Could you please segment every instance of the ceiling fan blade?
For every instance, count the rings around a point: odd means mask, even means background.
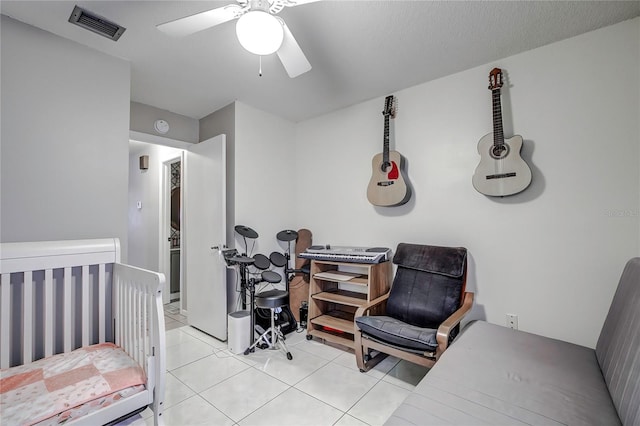
[[[315,2],[320,1],[322,0],[287,0],[286,5],[286,6],[291,7],[300,5]]]
[[[309,71],[312,67],[286,24],[282,21],[284,32],[284,37],[283,42],[277,54],[290,78],[294,78]]]
[[[280,12],[284,7],[292,7],[300,5],[315,2],[322,0],[273,0],[271,2],[270,11],[272,14],[276,14]]]
[[[158,30],[175,37],[183,37],[198,32],[234,19],[241,16],[247,9],[235,4],[231,4],[226,6],[221,7],[182,18],[165,23],[156,26]]]

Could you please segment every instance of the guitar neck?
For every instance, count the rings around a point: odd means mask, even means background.
[[[385,164],[389,163],[389,115],[385,114],[384,119],[384,123],[383,146],[383,163]]]
[[[493,118],[493,122],[494,146],[504,145],[504,138],[502,118],[501,107],[501,90],[498,88],[492,90],[492,100]]]

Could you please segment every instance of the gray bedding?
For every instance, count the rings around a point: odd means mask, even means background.
[[[633,258],[626,265],[600,336],[596,350],[561,341],[479,321],[469,324],[415,389],[387,421],[386,425],[443,425],[448,424],[471,425],[484,424],[587,425],[640,425],[640,258]]]
[[[588,424],[615,425],[620,423],[597,362],[594,350],[584,347],[527,333],[514,331],[507,328],[479,321],[470,324],[427,375],[428,379],[420,382],[414,391],[388,421],[386,425],[405,424],[491,424],[496,425],[529,424],[551,425],[568,424]]]

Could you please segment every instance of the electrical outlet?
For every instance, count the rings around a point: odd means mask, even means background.
[[[515,314],[506,314],[506,323],[507,327],[512,328],[510,329],[518,330],[518,316]]]

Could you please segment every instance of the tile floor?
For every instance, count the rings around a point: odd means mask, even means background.
[[[172,304],[165,306],[167,353],[167,369],[164,420],[168,426],[181,425],[381,425],[426,373],[428,369],[389,356],[368,373],[359,373],[353,352],[315,340],[305,340],[306,332],[293,332],[286,336],[286,343],[294,358],[290,362],[281,351],[259,350],[248,355],[235,355],[227,350],[226,344],[187,325],[186,318]],[[153,424],[152,413],[148,408],[133,425]]]

